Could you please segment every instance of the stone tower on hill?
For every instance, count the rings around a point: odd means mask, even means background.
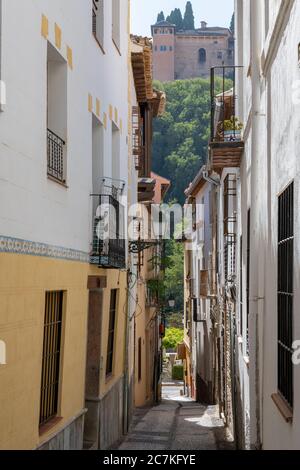
[[[153,55],[154,79],[162,81],[162,82],[200,77],[207,78],[210,76],[210,69],[215,66],[230,65],[234,65],[234,38],[232,33],[228,28],[222,27],[208,27],[206,22],[201,22],[201,28],[193,30],[177,30],[175,25],[165,21],[160,21],[151,27],[153,40]]]

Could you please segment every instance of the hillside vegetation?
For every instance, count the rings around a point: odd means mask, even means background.
[[[190,80],[181,80],[165,83],[155,82],[155,87],[167,93],[167,104],[166,113],[154,122],[153,155],[153,168],[155,172],[171,180],[172,185],[168,195],[168,201],[177,201],[184,204],[184,191],[202,166],[206,162],[210,128],[210,80],[199,78]],[[230,89],[232,83],[228,80],[225,87]],[[221,79],[215,86],[221,90]]]

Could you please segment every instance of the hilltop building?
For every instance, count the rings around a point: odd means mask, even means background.
[[[151,27],[153,40],[153,69],[154,78],[163,82],[184,79],[188,79],[198,77],[208,78],[210,75],[210,69],[215,66],[227,66],[234,64],[234,40],[233,33],[227,27],[209,27],[205,21],[201,22],[201,28],[193,30],[177,30],[175,25],[165,21],[160,21]]]

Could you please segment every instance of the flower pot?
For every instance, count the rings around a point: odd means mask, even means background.
[[[227,130],[229,131],[224,131],[224,141],[227,142],[236,141],[240,141],[241,139],[241,131],[239,130]]]

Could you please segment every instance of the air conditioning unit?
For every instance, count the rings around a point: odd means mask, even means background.
[[[206,304],[205,306],[206,302],[205,299],[199,298],[193,298],[192,301],[193,321],[196,323],[206,322],[207,321]]]

